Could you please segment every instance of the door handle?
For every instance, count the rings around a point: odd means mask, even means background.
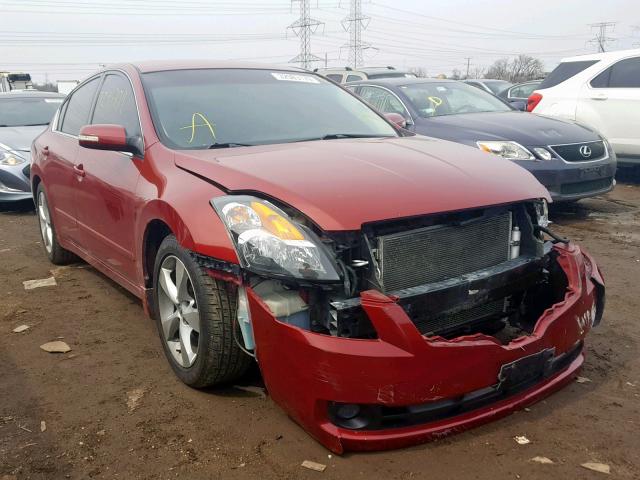
[[[48,146],[44,146],[42,150],[42,154],[45,156],[48,156],[49,154],[49,148]]]
[[[73,169],[75,174],[81,177],[85,177],[86,173],[84,170],[82,163],[77,165],[74,165]]]
[[[590,97],[594,100],[596,100],[601,101],[609,99],[607,95],[603,93],[598,93],[600,94],[595,94]]]

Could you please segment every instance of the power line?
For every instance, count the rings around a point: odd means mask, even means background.
[[[350,0],[350,11],[348,16],[343,19],[342,24],[344,29],[350,33],[350,41],[346,46],[349,52],[348,61],[349,65],[355,68],[364,64],[363,51],[372,47],[370,44],[362,42],[362,30],[367,28],[371,18],[362,14],[362,0]]]
[[[302,68],[309,69],[313,62],[323,61],[323,59],[311,53],[311,37],[323,23],[310,17],[310,0],[292,0],[292,4],[299,2],[300,6],[300,17],[288,27],[300,38],[300,52],[297,56],[290,60],[290,63],[299,63]]]
[[[597,22],[599,23],[590,24],[591,29],[596,31],[596,36],[587,43],[594,44],[598,48],[598,52],[605,52],[608,43],[614,42],[616,38],[607,36],[608,29],[614,30],[617,22]]]

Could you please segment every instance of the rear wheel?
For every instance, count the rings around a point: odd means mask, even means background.
[[[156,257],[154,272],[154,299],[155,317],[165,353],[175,373],[185,384],[195,387],[203,387],[231,381],[244,374],[251,363],[251,358],[241,350],[234,340],[234,323],[236,319],[237,289],[227,283],[213,279],[196,263],[188,252],[180,246],[174,236],[170,235],[163,240]]]
[[[38,219],[43,245],[46,253],[49,259],[53,264],[62,265],[73,262],[76,258],[71,252],[61,247],[58,242],[55,227],[50,210],[45,189],[41,181],[37,187],[36,196],[36,212]]]

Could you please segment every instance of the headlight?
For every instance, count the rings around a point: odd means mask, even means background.
[[[21,156],[15,152],[9,150],[1,149],[0,147],[0,165],[13,166],[18,165],[26,162],[26,159]]]
[[[294,221],[284,212],[270,202],[251,196],[240,195],[219,197],[212,199],[211,204],[225,224],[232,238],[242,267],[255,273],[279,277],[292,277],[298,279],[326,282],[338,282],[340,278],[334,263],[320,241],[312,231]]]
[[[478,141],[477,144],[480,149],[488,153],[492,153],[503,157],[510,160],[534,160],[535,158],[531,152],[516,142],[508,141]]]
[[[535,207],[537,219],[537,224],[543,228],[547,228],[550,223],[548,213],[548,205],[546,200],[542,198],[542,200],[535,202]]]
[[[552,159],[552,155],[550,151],[544,148],[540,147],[535,147],[537,148],[533,148],[533,150],[538,156],[540,159],[548,161]]]

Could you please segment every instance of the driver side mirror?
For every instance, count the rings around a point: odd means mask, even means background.
[[[400,128],[406,128],[407,124],[407,120],[401,115],[397,113],[385,113],[384,116],[385,118],[395,125]]]
[[[106,124],[96,124],[92,125],[87,125],[81,128],[78,138],[79,145],[83,147],[92,149],[125,152],[136,154],[142,154],[137,139],[128,139],[126,135],[126,130],[122,125]]]

